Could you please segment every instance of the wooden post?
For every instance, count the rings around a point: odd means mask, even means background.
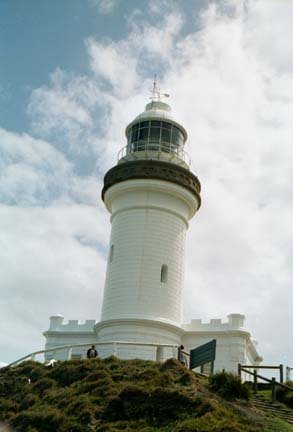
[[[280,383],[283,383],[284,379],[283,370],[283,366],[284,365],[280,364]]]
[[[286,369],[286,381],[289,381],[290,379],[290,367],[287,366]]]
[[[258,387],[257,382],[257,371],[258,370],[254,369],[253,376],[253,393],[256,394],[257,392]]]
[[[276,401],[276,379],[273,377],[271,381],[272,385],[272,403],[275,403]]]
[[[240,378],[241,380],[241,365],[242,364],[238,363],[238,375]]]

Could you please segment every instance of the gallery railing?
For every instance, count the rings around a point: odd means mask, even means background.
[[[164,358],[164,351],[166,348],[172,351],[172,357],[177,358],[178,354],[178,345],[167,344],[151,343],[130,342],[122,341],[111,341],[107,342],[99,342],[95,343],[95,347],[103,347],[112,346],[111,354],[118,357],[118,352],[119,346],[135,346],[152,347],[156,348],[156,361],[162,361]],[[8,366],[15,366],[25,361],[31,360],[36,361],[37,356],[45,355],[46,353],[50,354],[50,358],[54,359],[54,356],[59,352],[66,351],[66,360],[72,359],[72,353],[73,349],[80,348],[89,348],[91,344],[87,343],[79,344],[66,345],[33,352],[9,364]],[[86,349],[83,354],[84,358],[86,355]]]
[[[143,157],[147,159],[166,159],[171,161],[175,158],[179,159],[184,162],[187,166],[191,166],[191,160],[189,156],[183,149],[179,147],[179,148],[170,143],[163,143],[141,142],[136,143],[132,143],[131,145],[124,146],[119,152],[117,157],[118,161],[125,157],[129,157],[129,159],[137,159]]]

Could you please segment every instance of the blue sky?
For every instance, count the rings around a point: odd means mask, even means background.
[[[104,173],[116,163],[117,152],[125,145],[124,127],[145,108],[155,72],[158,76],[160,88],[171,95],[170,102],[175,116],[187,129],[189,138],[186,149],[202,184],[202,207],[190,225],[187,238],[185,304],[186,322],[193,318],[225,318],[228,313],[241,312],[247,316],[247,327],[259,341],[259,351],[267,361],[293,365],[293,349],[290,344],[292,323],[292,256],[293,236],[291,226],[293,215],[292,183],[293,83],[292,28],[290,18],[293,6],[291,2],[239,0],[203,1],[194,0],[176,1],[68,0],[44,2],[33,0],[22,2],[1,0],[0,5],[0,224],[0,275],[2,331],[0,341],[0,360],[8,362],[45,345],[41,332],[47,329],[49,315],[62,312],[66,319],[99,319],[103,288],[110,227],[108,215],[99,197]]]
[[[0,52],[1,68],[0,72],[1,88],[1,117],[3,126],[15,130],[22,130],[27,127],[26,106],[31,90],[48,82],[50,73],[58,67],[70,72],[80,74],[86,74],[90,73],[87,53],[85,49],[85,40],[90,37],[103,40],[107,39],[118,40],[126,36],[129,25],[128,19],[135,9],[148,9],[148,1],[142,0],[138,3],[134,0],[120,1],[111,8],[111,2],[106,2],[104,7],[94,0],[52,0],[48,2],[41,2],[37,0],[31,0],[24,2],[1,0],[0,5],[0,25],[1,29]],[[193,10],[192,16],[186,15],[186,26],[184,31],[188,32],[190,25],[189,21],[196,16],[196,11],[200,10],[206,2],[199,0],[183,0],[179,3],[174,2],[176,9]],[[106,4],[110,5],[108,10]]]

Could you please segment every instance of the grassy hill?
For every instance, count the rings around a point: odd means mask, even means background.
[[[0,372],[0,422],[10,426],[12,431],[29,432],[103,432],[126,431],[153,432],[158,431],[171,432],[282,432],[293,431],[293,427],[281,421],[268,418],[256,410],[249,401],[239,400],[227,401],[211,391],[206,379],[188,370],[175,360],[171,359],[162,364],[144,360],[119,360],[113,356],[107,359],[79,360],[59,362],[53,367],[48,367],[36,362],[26,362],[14,368],[3,368]]]

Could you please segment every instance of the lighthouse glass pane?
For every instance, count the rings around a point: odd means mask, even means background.
[[[184,141],[182,132],[177,127],[173,126],[172,135],[172,143],[178,146],[182,146]]]
[[[152,127],[151,126],[150,133],[150,140],[153,141],[159,141],[160,135],[161,128],[160,130],[160,128]]]
[[[149,129],[147,128],[142,128],[144,129],[140,129],[139,132],[139,140],[146,140],[148,139]]]
[[[162,122],[162,127],[165,129],[171,130],[172,124],[170,123]]]
[[[151,126],[157,127],[161,127],[161,121],[153,120],[151,122]]]
[[[170,130],[162,129],[161,140],[162,142],[166,143],[170,143],[171,136],[171,132]]]
[[[132,129],[131,138],[131,142],[133,142],[137,141],[138,137],[138,135],[139,131],[137,130]]]

